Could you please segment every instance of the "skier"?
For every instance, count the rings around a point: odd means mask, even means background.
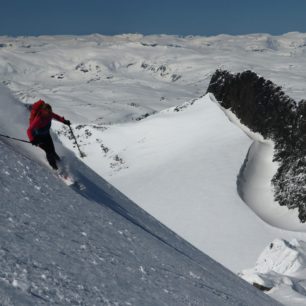
[[[66,125],[70,126],[70,121],[52,112],[52,107],[43,100],[39,100],[31,106],[31,111],[29,123],[29,127],[27,131],[27,134],[32,145],[38,146],[45,151],[47,159],[50,165],[54,170],[58,170],[57,161],[60,161],[60,157],[58,155],[55,150],[54,144],[50,134],[51,121],[54,119],[61,122]]]

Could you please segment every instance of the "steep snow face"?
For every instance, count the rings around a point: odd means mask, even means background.
[[[297,235],[301,239],[305,239],[305,235],[277,229],[263,223],[241,199],[237,192],[237,178],[242,167],[252,141],[249,137],[233,124],[209,94],[199,99],[194,100],[179,107],[171,108],[141,121],[112,126],[88,126],[75,131],[83,143],[83,149],[87,155],[85,162],[99,174],[104,177],[144,209],[201,250],[236,272],[254,263],[258,255],[270,241],[279,236],[291,239]],[[268,206],[273,196],[267,180],[271,180],[270,171],[268,174],[258,171],[248,175],[248,179],[261,183],[264,177],[266,186],[258,186],[257,192],[249,193],[250,197],[266,191],[267,197],[259,197],[252,208],[266,221],[276,220],[272,206],[271,210],[265,210],[259,205]],[[305,226],[299,228],[300,224],[297,218],[293,218],[292,223],[287,219],[291,212],[284,207],[285,214],[278,227],[304,230]],[[268,164],[270,170],[271,156],[269,150],[260,155]],[[72,148],[72,144],[65,141],[64,134],[59,138]],[[250,191],[254,191],[254,186],[249,185]],[[254,159],[254,167],[260,164]]]
[[[306,303],[306,285],[305,281],[306,261],[306,246],[304,241],[298,241],[295,239],[289,242],[285,240],[276,239],[267,246],[258,259],[254,268],[245,270],[241,273],[242,278],[251,283],[256,283],[269,292],[269,295],[280,301],[286,305],[296,306],[297,305],[301,305]]]
[[[279,305],[275,302],[184,241],[147,214],[71,155],[66,156],[75,176],[86,189],[68,188],[47,168],[36,162],[37,154],[32,156],[33,160],[17,152],[13,142],[0,142],[0,188],[1,192],[0,205],[0,281],[1,305],[157,305]],[[14,99],[10,99],[5,110],[13,112],[16,106]],[[8,127],[1,120],[0,127],[12,130],[14,122]]]
[[[139,122],[114,126],[105,126],[101,128],[94,126],[78,130],[78,134],[83,141],[83,147],[87,155],[86,162],[99,173],[105,177],[142,207],[193,244],[234,271],[238,271],[252,265],[263,248],[276,237],[281,237],[306,239],[305,234],[283,230],[305,231],[305,225],[298,221],[297,212],[278,205],[273,198],[271,179],[276,169],[276,164],[272,162],[273,143],[265,140],[260,134],[256,134],[242,124],[232,112],[222,108],[210,94],[202,98],[162,112]],[[291,284],[283,284],[279,289],[275,283],[276,289],[267,292],[286,305],[291,305],[286,296],[291,290]],[[249,206],[262,220],[280,228],[280,230],[266,225],[247,207]],[[248,206],[239,198],[237,189],[246,201]],[[301,306],[306,300],[302,294],[299,299]],[[302,272],[300,276],[302,282],[306,277]],[[273,293],[277,290],[277,298]]]

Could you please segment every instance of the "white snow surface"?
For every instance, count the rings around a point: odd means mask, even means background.
[[[193,37],[124,35],[110,37],[98,35],[82,36],[0,37],[0,81],[9,88],[18,99],[25,103],[32,103],[41,97],[52,104],[54,111],[71,120],[81,148],[88,156],[81,160],[97,174],[101,176],[161,222],[195,246],[234,272],[238,272],[253,265],[261,251],[275,239],[306,241],[306,226],[298,222],[296,210],[290,211],[274,202],[270,180],[278,166],[272,163],[273,145],[253,134],[236,119],[231,112],[221,109],[211,95],[203,96],[213,72],[218,68],[239,72],[250,69],[282,86],[286,93],[298,100],[306,98],[305,76],[306,33],[289,33],[281,36],[272,36],[265,34],[238,36]],[[18,101],[10,98],[10,103],[19,105],[13,112],[1,102],[1,132],[9,133],[14,137],[26,138],[27,110],[20,106]],[[80,179],[79,164],[65,147],[78,154],[66,128],[54,121],[53,127],[57,150],[66,159],[65,163],[72,175]],[[43,153],[24,143],[8,142],[13,148],[44,167],[48,167]],[[288,305],[287,290],[295,290],[295,286],[283,284],[275,298]],[[11,95],[1,88],[1,101],[5,101]],[[306,295],[302,294],[300,305],[306,302]],[[300,279],[306,279],[306,274],[302,268]]]
[[[186,242],[149,215],[78,160],[73,153],[62,147],[65,164],[70,167],[69,173],[84,187],[80,189],[76,186],[68,187],[45,165],[41,165],[41,155],[34,153],[30,144],[7,141],[0,141],[0,185],[1,189],[0,208],[0,304],[4,306],[19,305],[190,305],[279,305],[279,304]],[[22,134],[28,114],[25,107],[9,94],[8,90],[0,88],[1,113],[0,128],[10,133]],[[18,114],[19,121],[13,121]]]
[[[303,305],[305,302],[305,281],[306,259],[306,242],[294,239],[290,242],[280,239],[276,239],[267,246],[259,257],[254,268],[242,271],[241,276],[250,283],[256,283],[267,288],[268,291],[270,289],[269,294],[276,299],[281,300],[283,304],[294,306]]]

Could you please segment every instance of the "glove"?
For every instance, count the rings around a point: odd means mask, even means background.
[[[38,146],[39,145],[39,141],[38,141],[34,139],[34,140],[31,141],[31,144],[35,146]]]
[[[71,124],[72,123],[68,120],[64,120],[63,124],[64,123],[66,125],[70,126]]]

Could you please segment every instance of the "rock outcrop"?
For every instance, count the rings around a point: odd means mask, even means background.
[[[207,91],[213,94],[224,109],[230,109],[240,119],[241,123],[245,125],[254,132],[259,133],[266,139],[270,139],[275,143],[274,159],[280,165],[272,180],[275,200],[282,206],[286,206],[290,209],[298,208],[300,221],[304,223],[306,220],[306,159],[305,155],[306,151],[306,100],[302,100],[298,103],[284,93],[280,87],[251,71],[247,71],[236,74],[232,74],[227,71],[217,70],[212,77]]]

